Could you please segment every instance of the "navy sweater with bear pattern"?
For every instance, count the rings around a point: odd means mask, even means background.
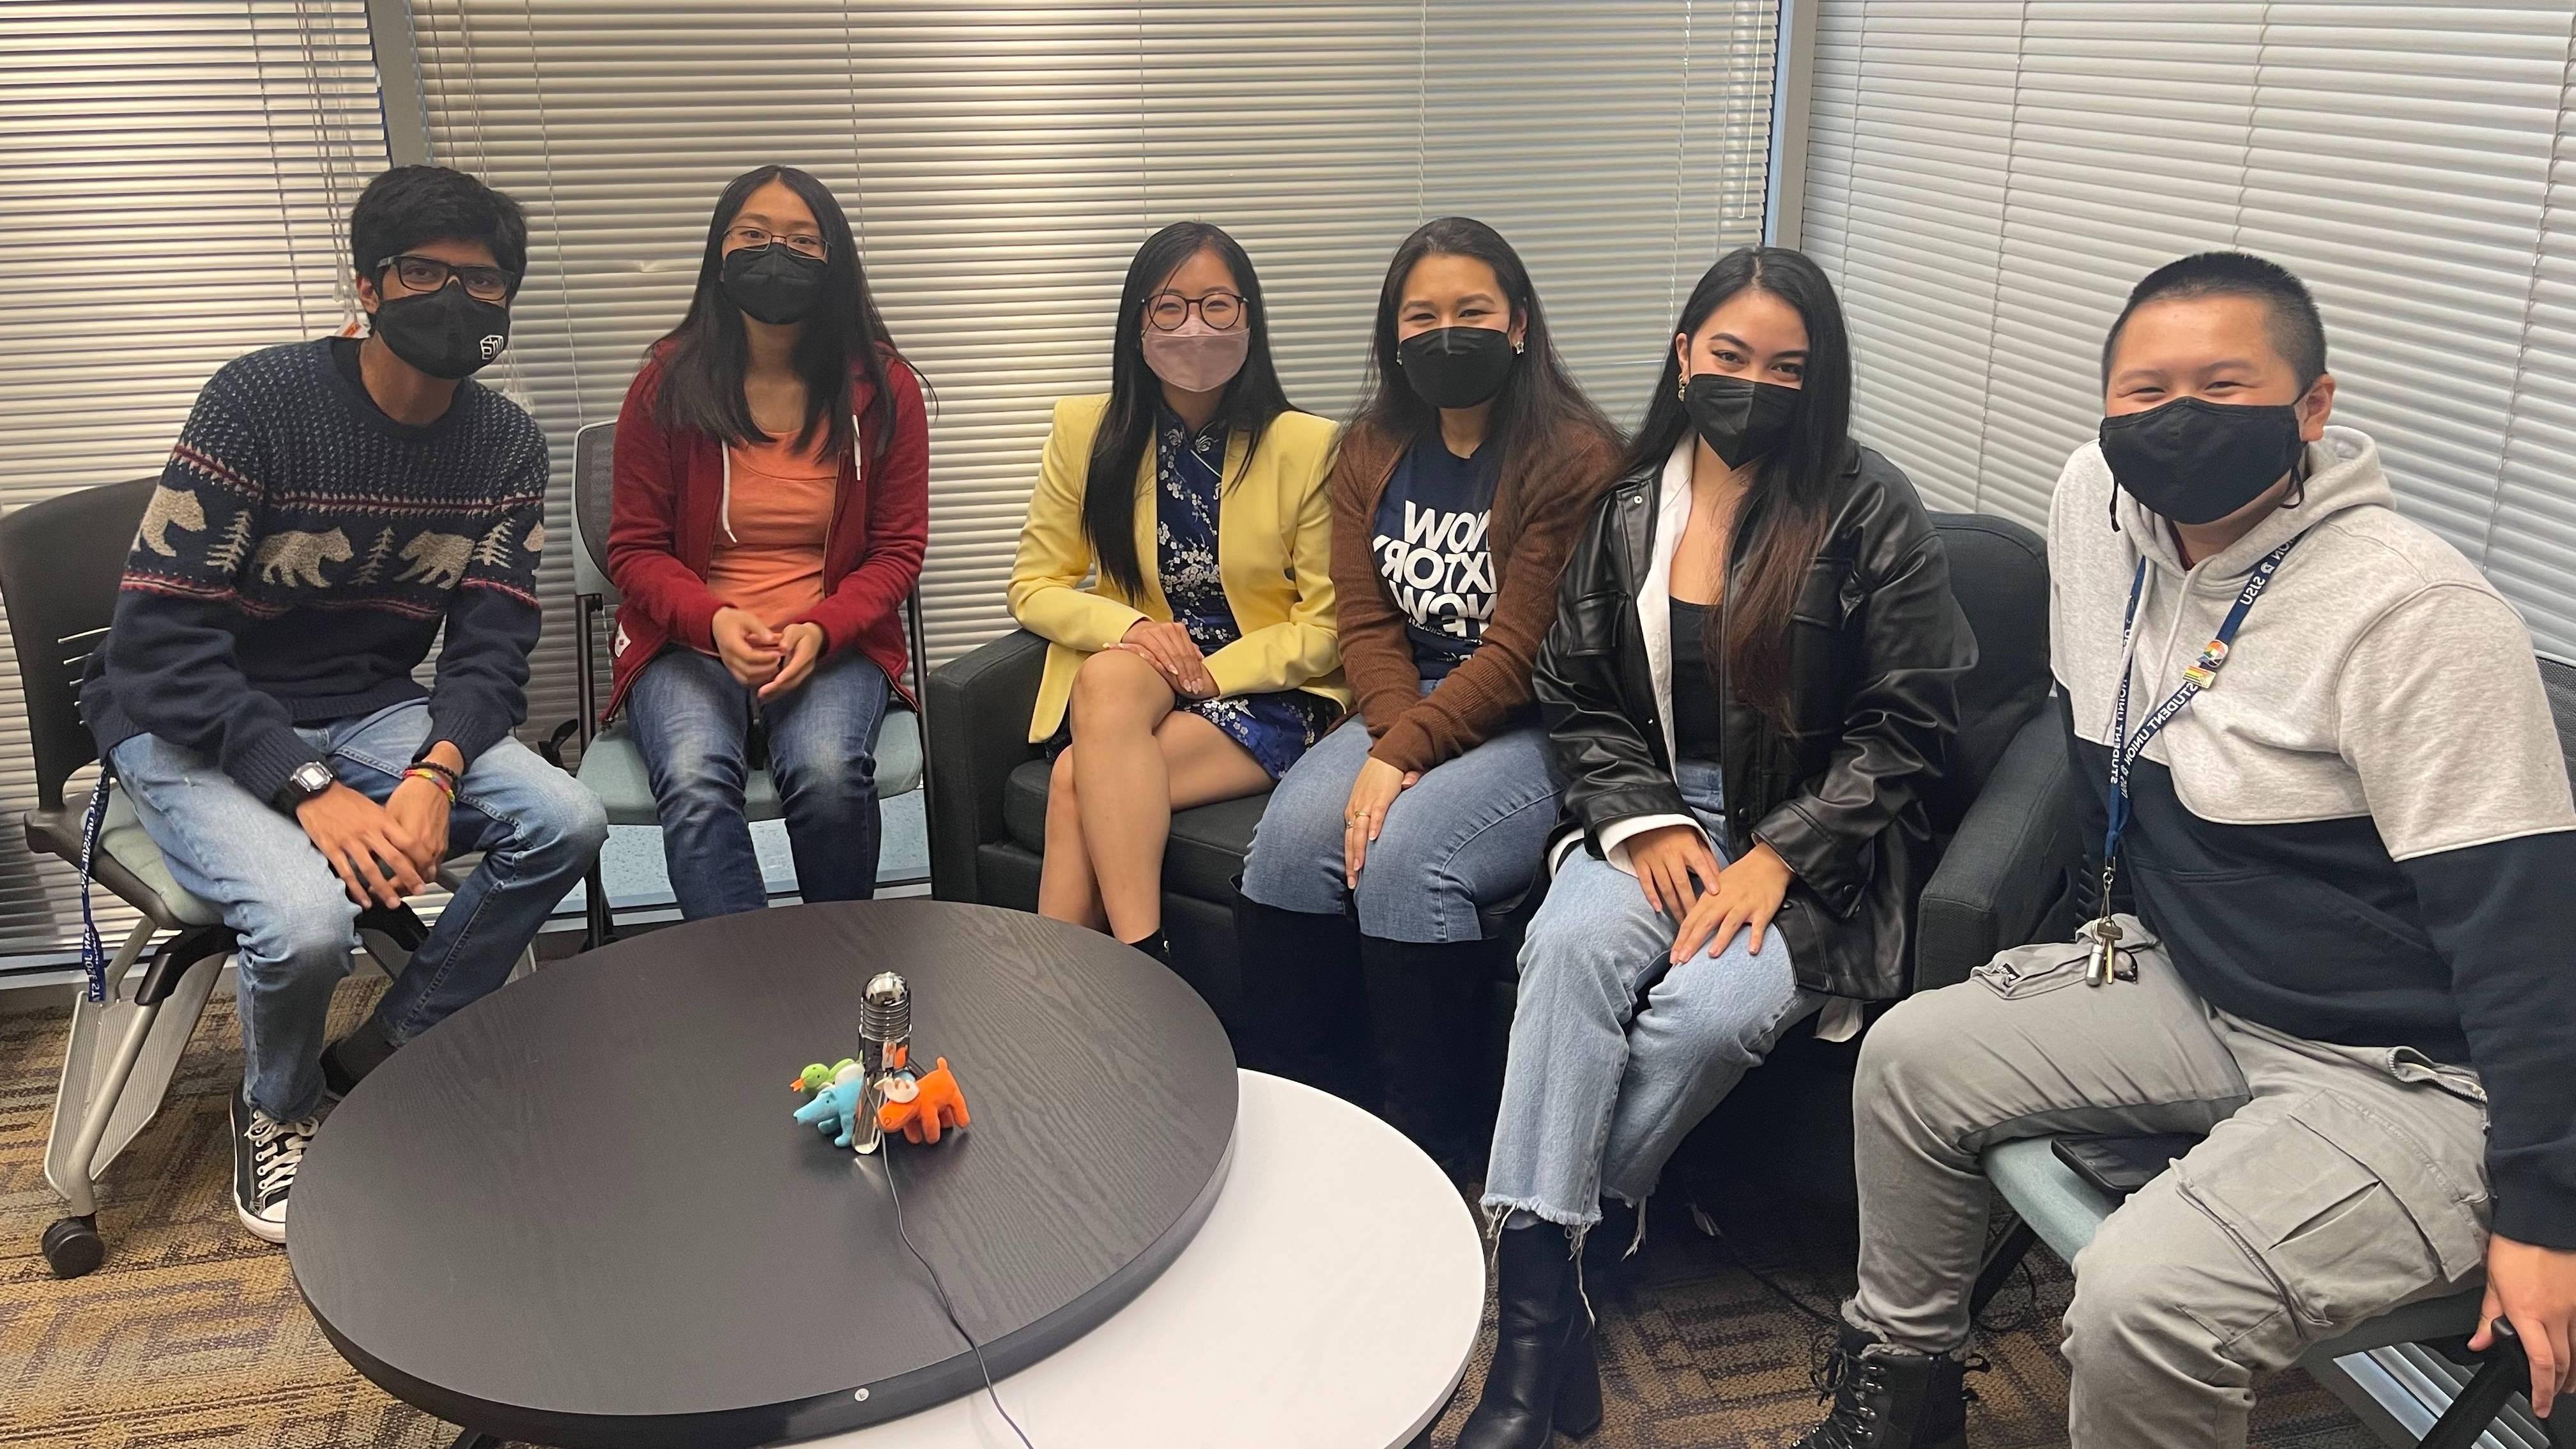
[[[157,485],[128,559],[111,631],[83,679],[82,710],[103,752],[142,732],[208,756],[259,799],[274,798],[296,766],[318,757],[294,727],[354,717],[427,693],[430,742],[449,741],[470,762],[524,719],[528,656],[541,627],[533,579],[543,545],[548,456],[542,431],[523,409],[483,386],[462,382],[444,415],[423,427],[393,421],[364,392],[347,339],[325,339],[264,349],[229,362],[204,386]],[[430,690],[412,679],[444,624],[445,637]]]

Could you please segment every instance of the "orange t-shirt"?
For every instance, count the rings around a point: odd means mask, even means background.
[[[836,499],[840,460],[819,446],[812,452],[798,453],[793,437],[763,444],[727,447],[731,474],[729,507],[720,519],[707,581],[710,590],[726,603],[744,609],[773,630],[804,616],[822,601],[826,536]]]

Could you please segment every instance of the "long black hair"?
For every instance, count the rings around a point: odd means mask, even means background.
[[[1759,463],[1731,533],[1731,552],[1748,560],[1740,579],[1729,571],[1725,637],[1707,642],[1711,678],[1730,677],[1739,695],[1784,729],[1793,722],[1788,665],[1789,623],[1800,586],[1821,544],[1834,482],[1857,458],[1849,430],[1852,383],[1848,334],[1835,292],[1822,270],[1799,250],[1767,246],[1741,248],[1721,258],[1697,283],[1665,338],[1661,372],[1620,474],[1662,468],[1677,444],[1694,430],[1681,396],[1684,375],[1674,338],[1693,336],[1716,309],[1747,289],[1771,294],[1800,314],[1808,339],[1797,409],[1784,436]],[[1730,676],[1716,673],[1723,656]]]
[[[654,413],[662,427],[692,429],[735,445],[769,440],[754,420],[744,391],[749,343],[739,308],[724,294],[721,281],[725,236],[753,193],[774,180],[785,185],[807,203],[825,243],[827,265],[821,294],[803,323],[791,360],[807,391],[806,416],[794,440],[801,450],[820,442],[833,454],[852,445],[849,388],[853,367],[869,384],[867,465],[880,460],[891,442],[897,410],[889,384],[889,363],[903,361],[868,290],[855,238],[839,203],[821,180],[798,168],[767,164],[736,177],[721,194],[711,218],[695,292],[682,322],[654,346],[665,370]]]
[[[1510,244],[1487,223],[1454,215],[1423,223],[1400,244],[1389,264],[1377,306],[1363,400],[1352,422],[1403,444],[1438,426],[1438,410],[1416,394],[1397,364],[1397,324],[1405,286],[1415,266],[1430,255],[1456,255],[1483,262],[1494,272],[1512,319],[1524,325],[1522,353],[1492,401],[1483,447],[1494,447],[1500,460],[1495,507],[1498,531],[1511,533],[1507,520],[1517,518],[1528,474],[1543,462],[1547,443],[1571,429],[1590,432],[1615,446],[1618,430],[1580,388],[1553,346],[1545,315],[1525,265]]]
[[[1083,527],[1102,576],[1132,598],[1142,593],[1144,569],[1134,539],[1136,480],[1152,438],[1163,385],[1145,361],[1142,340],[1147,304],[1172,274],[1201,251],[1213,251],[1228,268],[1244,303],[1250,345],[1243,365],[1226,386],[1212,421],[1246,433],[1245,468],[1272,420],[1292,407],[1278,378],[1269,348],[1266,314],[1258,278],[1244,249],[1222,229],[1204,222],[1184,221],[1163,227],[1142,244],[1126,272],[1115,329],[1109,401],[1089,458],[1082,509]]]

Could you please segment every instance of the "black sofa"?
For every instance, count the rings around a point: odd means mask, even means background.
[[[1968,802],[1921,903],[1914,979],[1917,990],[1959,981],[2001,947],[2035,939],[2066,897],[2063,752],[2047,697],[2047,577],[2043,541],[2021,524],[1985,515],[1934,514],[1949,555],[1952,587],[1979,641],[1979,662],[1961,685],[1961,767],[1956,799]],[[928,698],[933,893],[939,898],[1035,909],[1050,770],[1025,737],[1046,647],[1035,635],[1015,631],[932,672]],[[1754,1073],[1675,1161],[1675,1180],[1688,1180],[1694,1163],[1725,1163],[1757,1137],[1776,1160],[1787,1128],[1791,1174],[1829,1202],[1849,1199],[1847,1083],[1854,1047],[1819,1042],[1802,1030],[1791,1034],[1765,1070]],[[1239,1022],[1241,994],[1233,928],[1234,887],[1265,798],[1251,797],[1177,813],[1166,855],[1164,920],[1176,968],[1233,1029]],[[1533,898],[1489,912],[1489,936],[1516,931],[1537,903]],[[1497,983],[1497,1015],[1509,1012],[1509,979]]]
[[[2044,544],[2017,522],[1982,515],[1934,514],[1950,556],[1953,588],[1978,638],[1981,658],[1962,687],[1963,790],[1974,798],[1959,832],[1968,844],[1946,852],[1922,906],[1917,985],[1957,981],[2002,945],[2017,944],[2054,902],[2060,880],[2011,879],[2002,869],[2028,854],[2027,832],[2056,829],[2055,812],[2033,811],[2028,789],[2051,779],[2061,744],[2037,707],[2048,691]],[[1035,909],[1049,773],[1038,749],[1024,740],[1046,645],[1033,635],[1015,631],[932,672],[931,807],[938,821],[931,874],[936,897]],[[1229,1021],[1238,1002],[1232,911],[1234,884],[1264,801],[1256,796],[1178,813],[1167,852],[1165,918],[1176,965]]]

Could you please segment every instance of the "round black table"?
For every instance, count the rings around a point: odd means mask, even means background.
[[[1201,1000],[1167,969],[1103,936],[1017,912],[921,899],[769,910],[661,930],[561,963],[468,1007],[392,1056],[336,1109],[303,1163],[292,1207],[288,1254],[299,1288],[330,1339],[359,1370],[399,1399],[474,1430],[573,1449],[748,1445],[833,1432],[906,1414],[980,1387],[982,1374],[897,1235],[881,1156],[861,1158],[792,1120],[791,1078],[804,1063],[856,1054],[860,987],[876,971],[897,970],[912,984],[915,1053],[952,1060],[975,1123],[936,1147],[890,1142],[906,1226],[999,1378],[1073,1341],[1142,1290],[1189,1242],[1225,1182],[1237,1115],[1237,1077],[1225,1034]]]

